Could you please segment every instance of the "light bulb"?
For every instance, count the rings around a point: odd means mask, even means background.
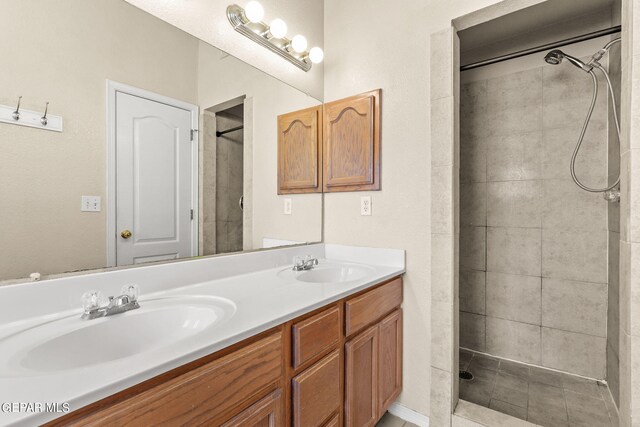
[[[307,41],[305,37],[301,35],[295,35],[291,41],[291,45],[294,51],[298,53],[302,53],[306,50],[307,46]]]
[[[285,37],[287,32],[287,25],[282,19],[276,18],[270,24],[269,32],[276,38],[281,39]]]
[[[245,8],[245,14],[247,18],[250,22],[257,23],[261,22],[264,16],[264,10],[262,6],[258,1],[253,0],[248,2]]]
[[[314,47],[310,49],[309,54],[309,59],[310,59],[312,63],[317,64],[322,62],[324,57],[324,54],[322,49],[318,47]]]

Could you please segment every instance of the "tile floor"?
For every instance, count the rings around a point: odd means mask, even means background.
[[[376,427],[417,427],[415,424],[405,421],[387,412],[376,425]]]
[[[460,349],[460,370],[469,370],[475,377],[470,381],[460,380],[460,398],[467,401],[540,425],[549,427],[582,426],[594,427],[603,426],[618,427],[618,414],[607,385],[596,381],[545,369],[482,355]]]

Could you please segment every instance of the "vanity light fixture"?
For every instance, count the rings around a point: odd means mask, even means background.
[[[309,71],[313,64],[321,63],[325,55],[320,47],[314,47],[307,51],[307,39],[301,35],[294,36],[291,40],[285,37],[288,29],[286,24],[281,18],[274,19],[269,25],[263,22],[264,10],[258,1],[253,0],[248,2],[244,9],[234,3],[227,7],[227,18],[235,30],[268,49],[305,71]]]

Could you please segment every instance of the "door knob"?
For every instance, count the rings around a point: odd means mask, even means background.
[[[123,239],[127,239],[131,237],[132,235],[131,231],[127,230],[123,230],[120,234]]]

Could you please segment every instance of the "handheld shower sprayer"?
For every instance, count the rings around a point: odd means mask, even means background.
[[[575,183],[584,190],[590,192],[603,192],[606,200],[611,201],[619,201],[619,193],[618,188],[620,181],[620,175],[613,184],[605,188],[592,188],[585,185],[578,179],[575,170],[576,159],[579,152],[588,126],[595,107],[598,91],[598,80],[593,68],[595,68],[601,71],[605,77],[612,103],[613,111],[618,139],[620,141],[620,128],[616,105],[615,93],[614,93],[610,78],[606,70],[599,62],[608,52],[611,47],[622,40],[618,38],[609,42],[600,50],[594,54],[586,64],[582,61],[557,49],[549,52],[544,59],[548,64],[554,65],[558,65],[562,63],[564,59],[586,72],[591,76],[593,83],[593,91],[592,100],[575,148],[571,158],[570,167],[571,175]]]
[[[552,65],[559,65],[565,59],[566,59],[575,66],[581,69],[586,72],[590,72],[593,68],[593,66],[586,64],[580,60],[560,50],[553,50],[544,57],[546,62]]]

